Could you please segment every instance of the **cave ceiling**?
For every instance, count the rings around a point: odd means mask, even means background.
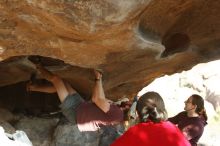
[[[143,87],[151,82],[152,80],[165,74],[170,74],[189,69],[196,64],[213,60],[219,59],[220,55],[220,1],[214,0],[105,0],[0,0],[0,7],[0,87],[6,86],[29,80],[31,75],[36,72],[34,65],[29,60],[29,58],[39,58],[47,69],[67,80],[82,94],[86,97],[90,96],[94,82],[93,69],[99,69],[103,72],[104,86],[107,96],[111,99],[117,99],[123,97],[131,97],[135,94]],[[37,79],[42,77],[37,74]]]

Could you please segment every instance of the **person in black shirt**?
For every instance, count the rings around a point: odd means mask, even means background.
[[[192,146],[197,146],[197,143],[203,133],[205,125],[208,123],[206,122],[208,118],[204,107],[204,99],[200,96],[196,94],[192,94],[185,102],[185,105],[184,110],[186,111],[181,112],[175,116],[167,119],[169,120],[169,121],[177,125],[178,127],[183,133],[187,139],[188,139]]]

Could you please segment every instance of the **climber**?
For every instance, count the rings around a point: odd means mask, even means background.
[[[36,68],[46,80],[51,81],[52,85],[43,86],[35,84],[27,84],[27,91],[36,91],[40,92],[53,93],[57,92],[59,99],[61,102],[60,109],[61,107],[62,112],[68,120],[72,123],[77,125],[80,131],[95,131],[104,126],[113,125],[118,124],[123,122],[123,112],[117,105],[111,104],[105,95],[102,83],[102,74],[98,71],[94,69],[95,79],[95,84],[92,95],[91,101],[85,101],[68,82],[44,68],[41,64],[35,64]]]

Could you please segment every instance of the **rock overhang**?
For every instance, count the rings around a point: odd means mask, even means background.
[[[53,72],[70,81],[73,86],[81,93],[87,97],[91,95],[92,86],[94,85],[92,70],[94,68],[98,68],[102,70],[104,74],[104,86],[107,96],[111,99],[118,99],[122,97],[132,98],[139,90],[156,78],[165,74],[170,74],[182,71],[190,68],[198,63],[211,61],[219,58],[220,22],[220,12],[220,2],[211,0],[191,1],[184,0],[168,1],[143,0],[115,1],[100,0],[86,1],[81,0],[75,1],[43,1],[15,0],[13,1],[0,1],[0,8],[1,12],[0,17],[0,58],[1,56],[0,71],[1,77],[0,86],[4,86],[28,80],[31,74],[36,69],[26,60],[30,56],[40,56],[44,61],[44,65]],[[167,49],[166,42],[170,37],[171,43],[174,47]],[[183,44],[175,48],[175,44],[179,42]],[[175,39],[179,37],[183,39]]]

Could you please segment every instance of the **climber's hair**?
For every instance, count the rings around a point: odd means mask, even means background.
[[[204,100],[200,95],[194,94],[190,96],[192,99],[192,104],[195,105],[196,105],[196,111],[194,111],[200,115],[200,117],[202,117],[206,122],[208,118],[208,117],[206,113],[206,111],[204,105]]]
[[[140,119],[140,122],[144,122],[151,121],[155,123],[162,121],[168,120],[167,119],[167,111],[166,111],[164,102],[162,98],[158,93],[154,92],[147,92],[139,98],[137,104],[136,108],[138,115]]]

